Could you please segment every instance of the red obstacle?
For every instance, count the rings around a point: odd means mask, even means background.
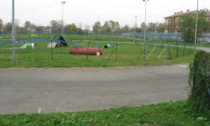
[[[100,48],[93,48],[87,47],[89,48],[71,48],[70,50],[70,54],[79,54],[92,55],[98,55],[98,54],[102,55],[102,49]]]

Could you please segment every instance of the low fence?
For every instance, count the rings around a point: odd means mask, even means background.
[[[178,41],[183,41],[182,38],[182,34],[180,33],[146,33],[146,38],[151,39],[166,39]],[[203,37],[198,38],[198,42],[209,43],[210,43],[210,35],[209,33],[205,33],[201,36]],[[143,40],[144,36],[144,33],[122,33],[122,36],[127,36],[137,38],[142,38]]]
[[[84,40],[93,40],[97,39],[100,41],[104,40],[109,41],[115,41],[113,38],[113,36],[121,36],[121,37],[129,39],[129,40],[126,41],[133,41],[133,39],[139,40],[144,38],[144,33],[97,33],[97,34],[85,32],[79,34],[74,32],[64,32],[65,34],[64,33],[65,38],[66,36],[70,38],[67,39]],[[16,34],[15,33],[16,39],[38,39],[47,40],[51,39],[56,35],[61,34],[59,33],[35,32],[32,33],[28,32],[18,32]],[[182,34],[180,33],[146,33],[146,37],[147,39],[160,40],[167,40],[182,41]],[[210,44],[210,33],[203,33],[202,37],[198,38],[198,42],[204,44]],[[0,38],[12,39],[11,38],[11,32],[7,32],[9,33],[2,33],[0,34]],[[102,39],[101,35],[102,36],[104,37]],[[69,37],[70,35],[71,37]],[[100,37],[98,37],[99,35]]]

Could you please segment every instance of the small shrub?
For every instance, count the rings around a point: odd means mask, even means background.
[[[210,83],[209,73],[210,69],[210,55],[204,51],[198,51],[195,56],[194,59],[193,63],[190,64],[189,85],[190,83],[191,90],[188,101],[189,106],[195,111],[198,112],[202,112],[209,111],[210,109],[210,95],[208,89],[209,91]]]

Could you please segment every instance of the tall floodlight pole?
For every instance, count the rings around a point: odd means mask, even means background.
[[[12,61],[15,62],[16,61],[15,52],[15,2],[16,1],[12,0]]]
[[[64,18],[63,11],[63,7],[66,2],[64,0],[62,3],[61,1],[62,7],[62,33],[61,33],[63,37],[63,27],[64,23],[63,16]]]
[[[137,27],[137,16],[135,16],[135,20],[134,29],[135,27],[134,32],[134,41],[136,39]]]
[[[148,0],[142,0],[145,1],[145,15],[144,28],[144,60],[146,60],[146,11],[147,5],[147,1],[150,1]]]
[[[195,30],[195,34],[194,45],[194,52],[196,52],[197,40],[198,24],[198,14],[199,14],[198,10],[199,4],[199,0],[197,0],[197,5],[196,18]]]

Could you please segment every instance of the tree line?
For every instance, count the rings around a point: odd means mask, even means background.
[[[65,33],[68,33],[83,34],[91,32],[95,34],[102,34],[113,33],[111,34],[120,33],[130,33],[128,32],[135,33],[140,33],[144,32],[144,27],[146,27],[146,31],[151,33],[158,32],[164,32],[164,30],[172,26],[166,26],[165,23],[151,23],[147,24],[146,26],[144,22],[143,22],[139,25],[136,24],[132,26],[127,25],[121,26],[119,22],[111,20],[103,22],[102,24],[100,21],[96,21],[93,25],[91,29],[89,25],[87,25],[83,28],[82,29],[80,25],[79,27],[74,23],[65,25],[64,28]],[[44,33],[42,32],[51,33],[60,33],[62,28],[62,20],[52,20],[48,26],[38,26],[33,23],[29,22],[31,21],[26,21],[23,27],[19,26],[19,20],[16,20],[15,23],[16,27],[16,31],[22,33],[22,32],[29,33],[37,32]],[[187,42],[194,42],[195,34],[195,24],[196,18],[195,14],[188,14],[190,15],[186,15],[182,16],[180,21],[178,27],[180,27],[179,32],[182,33],[182,39]],[[201,10],[200,12],[199,10],[198,23],[198,32],[196,36],[201,37],[203,32],[204,33],[210,32],[210,15],[208,18],[207,12],[209,15],[209,10]],[[7,33],[11,32],[12,28],[12,23],[10,22],[3,24],[3,21],[0,17],[0,33],[5,32],[3,33]],[[177,24],[173,24],[173,28],[175,28]]]
[[[144,31],[144,25],[146,28],[148,33],[149,32],[164,32],[165,24],[163,23],[149,23],[149,24],[145,26],[145,24],[143,21],[139,27],[136,25],[135,25],[132,27],[128,26],[130,25],[124,25],[122,28],[119,23],[111,20],[109,21],[105,21],[103,25],[100,21],[95,22],[93,26],[93,29],[94,33],[120,33],[133,32],[140,33]]]
[[[80,34],[90,32],[92,32],[96,34],[105,33],[118,33],[133,32],[140,33],[144,31],[144,28],[145,24],[143,21],[138,27],[137,25],[131,26],[127,25],[121,26],[119,22],[111,20],[103,22],[102,24],[100,21],[96,21],[93,25],[92,28],[88,25],[86,25],[82,28],[74,23],[70,24],[67,24],[63,26],[65,32],[68,33],[70,32]],[[62,20],[51,20],[48,26],[38,26],[35,24],[29,21],[26,21],[22,27],[20,26],[19,25],[19,20],[15,20],[16,31],[19,32],[41,32],[54,33],[58,33],[61,31],[62,27]],[[165,23],[148,23],[150,24],[146,25],[147,31],[148,32],[164,32]],[[3,23],[2,19],[0,17],[0,31],[2,31],[5,33],[11,32],[12,28],[12,23],[10,22],[8,22],[4,24]]]

